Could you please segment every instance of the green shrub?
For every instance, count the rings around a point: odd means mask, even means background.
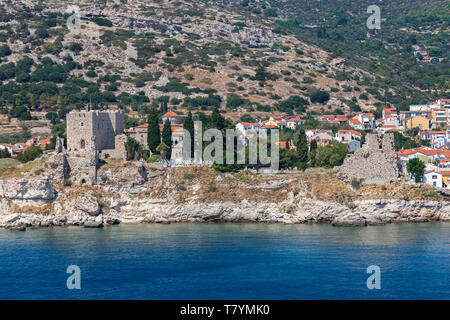
[[[113,25],[111,21],[105,18],[98,17],[94,17],[90,20],[100,26],[112,27]]]
[[[21,162],[24,163],[34,160],[39,157],[42,153],[42,149],[40,147],[33,145],[24,151],[18,154],[17,158],[16,159]]]
[[[318,103],[325,104],[330,98],[330,96],[328,92],[320,90],[316,90],[310,95],[310,99],[312,103]]]
[[[146,162],[149,163],[154,163],[159,162],[159,159],[153,155],[151,156],[148,158],[147,158]]]

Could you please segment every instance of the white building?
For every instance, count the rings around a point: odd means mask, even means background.
[[[371,113],[360,113],[355,116],[349,120],[349,123],[353,128],[357,130],[374,129],[376,128],[376,120],[373,114]]]
[[[430,106],[428,105],[410,105],[409,108],[410,111],[426,111],[430,109]]]
[[[236,125],[236,129],[241,132],[241,133],[243,136],[247,136],[253,134],[259,135],[261,128],[261,123],[241,122]]]
[[[425,172],[423,178],[423,183],[433,186],[433,187],[442,188],[442,174],[436,170],[434,169],[426,171]]]

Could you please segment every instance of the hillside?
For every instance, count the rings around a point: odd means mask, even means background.
[[[1,1],[0,50],[1,61],[0,72],[0,105],[4,114],[28,121],[34,112],[56,112],[49,117],[54,123],[63,118],[67,111],[75,107],[80,108],[90,103],[94,108],[111,105],[125,108],[132,117],[146,117],[150,106],[160,106],[162,110],[169,108],[183,113],[187,110],[208,110],[219,107],[236,121],[244,113],[254,112],[253,116],[262,117],[275,112],[306,114],[306,110],[320,113],[345,112],[372,109],[379,100],[367,92],[369,85],[358,83],[363,79],[374,79],[370,74],[356,67],[347,66],[346,60],[336,55],[331,55],[317,46],[300,41],[287,32],[279,33],[277,24],[255,14],[196,2],[180,1],[78,1],[80,12],[80,28],[72,28],[71,13],[65,13],[70,1]],[[352,75],[351,79],[341,76],[348,73]]]
[[[379,100],[407,108],[409,104],[425,103],[439,97],[448,97],[449,83],[449,47],[448,43],[449,21],[449,2],[438,0],[386,0],[382,1],[360,0],[320,0],[316,1],[302,0],[270,0],[266,1],[246,0],[211,0],[216,4],[225,5],[239,11],[248,12],[270,19],[278,24],[277,30],[280,34],[293,32],[299,40],[318,46],[322,49],[332,53],[332,57],[340,57],[346,59],[349,65],[360,68],[376,76],[376,80],[362,79],[357,83],[369,86],[369,92]],[[369,30],[366,25],[369,14],[367,8],[374,4],[380,7],[381,30]],[[426,60],[414,53],[421,50],[426,52]],[[341,78],[354,78],[352,72],[346,72]]]

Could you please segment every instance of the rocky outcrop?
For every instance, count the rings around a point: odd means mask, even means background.
[[[54,188],[51,179],[47,178],[41,179],[16,179],[0,180],[0,197],[6,198],[12,200],[36,200],[48,201],[52,200],[56,198],[56,192]]]
[[[298,194],[286,194],[284,200],[261,198],[257,201],[224,201],[209,199],[200,201],[195,193],[199,188],[192,188],[194,194],[182,201],[168,197],[164,190],[172,188],[168,183],[161,184],[150,181],[145,182],[153,171],[160,176],[161,168],[146,168],[147,164],[142,164],[136,167],[130,166],[120,174],[109,170],[110,175],[119,181],[126,178],[120,175],[126,172],[137,172],[138,184],[133,177],[129,182],[115,186],[104,184],[93,187],[58,187],[59,193],[54,190],[51,178],[39,179],[12,179],[0,181],[0,227],[9,228],[13,230],[54,226],[76,225],[90,228],[121,223],[161,223],[184,222],[246,222],[269,223],[327,223],[337,226],[357,226],[376,225],[399,222],[450,221],[450,202],[445,201],[384,199],[376,200],[360,200],[343,204],[333,201],[326,201],[315,199],[303,191]],[[253,184],[239,186],[243,192],[276,192],[294,180],[288,177],[280,180],[270,179]],[[163,192],[149,197],[149,190],[160,187]],[[166,182],[176,177],[169,175]],[[224,178],[219,176],[217,182]]]
[[[86,228],[99,228],[103,227],[103,219],[102,217],[98,217],[93,220],[88,220],[84,222],[83,226]]]
[[[296,214],[305,222],[327,222],[337,226],[353,226],[376,225],[399,222],[418,222],[441,221],[450,221],[450,203],[439,201],[415,200],[408,201],[404,200],[391,199],[387,200],[382,199],[380,200],[366,200],[356,201],[349,206],[346,206],[331,202],[317,202],[310,207],[299,207]],[[314,200],[305,200],[309,202]]]
[[[123,199],[119,201],[112,201],[110,210],[103,214],[99,214],[98,202],[93,194],[85,194],[77,197],[77,210],[70,211],[69,205],[60,209],[53,215],[25,214],[7,214],[1,211],[0,218],[0,226],[16,230],[22,230],[27,228],[68,225],[78,225],[88,227],[101,227],[106,224],[111,225],[121,223],[160,223],[183,222],[245,222],[294,224],[295,223],[330,223],[335,226],[357,226],[376,225],[399,222],[450,221],[450,205],[446,202],[417,200],[413,201],[393,200],[372,200],[356,201],[350,208],[341,204],[310,199],[301,203],[289,213],[284,212],[284,203],[227,203],[167,204],[164,199]],[[95,218],[92,214],[98,214]]]

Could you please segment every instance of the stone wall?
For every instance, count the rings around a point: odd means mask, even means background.
[[[363,147],[355,151],[356,152],[346,158],[342,166],[338,168],[340,178],[346,181],[350,181],[353,179],[363,179],[365,183],[383,184],[398,181],[399,172],[394,147],[394,139],[393,134],[389,133],[384,135],[382,142],[376,134],[367,134],[366,138],[366,142]]]
[[[126,151],[125,144],[127,140],[127,136],[124,134],[119,135],[115,136],[115,148],[113,149],[104,149],[99,153],[99,157],[103,159],[113,158],[114,159],[126,159]]]

